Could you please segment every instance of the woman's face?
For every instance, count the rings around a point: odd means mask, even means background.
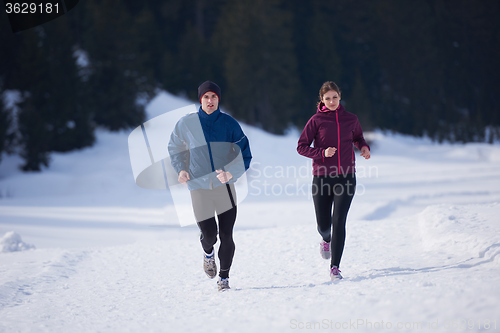
[[[339,107],[340,99],[340,94],[334,90],[330,90],[323,95],[322,101],[328,109],[333,111],[337,109]]]
[[[217,95],[213,92],[209,91],[202,96],[201,100],[202,108],[207,114],[211,114],[212,113],[218,109],[219,99]]]

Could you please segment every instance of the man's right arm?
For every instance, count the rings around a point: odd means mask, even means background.
[[[171,161],[171,164],[175,171],[179,174],[183,171],[187,173],[189,161],[189,148],[187,143],[183,140],[181,132],[179,123],[177,123],[170,137],[170,140],[168,144],[168,149]]]

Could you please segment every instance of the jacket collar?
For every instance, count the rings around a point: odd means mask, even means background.
[[[210,121],[213,121],[218,118],[218,117],[220,113],[220,108],[219,108],[212,113],[211,114],[207,114],[202,108],[200,105],[198,112],[200,118]]]
[[[339,107],[335,110],[331,110],[326,107],[323,102],[320,102],[320,103],[317,108],[317,113],[322,113],[335,112],[340,111],[338,112],[344,111],[344,106],[341,104],[339,104]]]

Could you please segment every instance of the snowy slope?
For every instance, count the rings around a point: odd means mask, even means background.
[[[313,207],[308,190],[311,182],[310,162],[296,153],[297,132],[278,137],[244,125],[254,157],[249,176],[249,195],[239,207],[235,232],[236,252],[231,274],[231,292],[217,293],[215,280],[209,280],[203,272],[197,227],[179,227],[168,191],[144,190],[134,184],[127,148],[128,131],[118,133],[98,132],[95,147],[66,154],[53,154],[51,166],[41,173],[22,174],[15,168],[20,160],[6,156],[0,166],[0,251],[0,332],[197,332],[210,330],[214,332],[359,331],[388,330],[414,332],[429,331],[498,331],[500,327],[498,277],[500,273],[500,146],[483,144],[439,145],[426,140],[375,132],[366,135],[372,142],[372,160],[358,159],[358,191],[349,214],[346,245],[341,268],[344,280],[333,283],[328,278],[328,262],[320,258]],[[163,92],[147,108],[149,118],[192,103]]]

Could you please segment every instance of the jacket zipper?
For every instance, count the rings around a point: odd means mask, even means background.
[[[340,163],[340,128],[338,114],[338,109],[336,112],[337,127],[338,141],[337,158],[338,156],[338,168],[339,166],[338,172],[339,176],[341,174]]]

